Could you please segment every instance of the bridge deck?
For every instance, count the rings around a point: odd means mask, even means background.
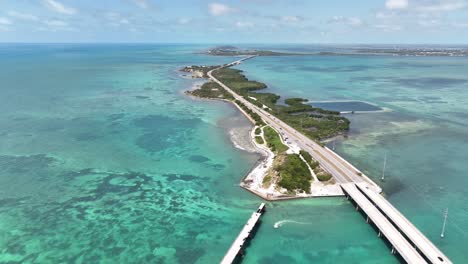
[[[398,231],[378,209],[357,189],[354,183],[340,184],[344,190],[356,203],[366,214],[377,227],[380,231],[388,240],[392,245],[399,253],[402,258],[408,263],[427,263],[423,258],[413,247]]]
[[[405,217],[383,197],[381,195],[369,190],[365,184],[358,183],[357,186],[369,199],[371,201],[396,225],[427,259],[429,259],[431,263],[453,263],[425,236]]]
[[[262,203],[256,212],[254,212],[245,225],[233,243],[221,262],[221,264],[232,264],[240,252],[243,248],[245,243],[249,237],[251,232],[254,228],[262,215],[264,211],[265,205],[266,204]]]

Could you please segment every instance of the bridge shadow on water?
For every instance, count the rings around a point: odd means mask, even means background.
[[[364,221],[368,222],[369,226],[376,232],[376,236],[382,240],[389,249],[389,254],[390,254],[394,255],[398,262],[401,263],[407,263],[396,250],[392,253],[393,246],[387,238],[382,234],[380,232],[378,228],[367,215],[363,210],[357,208],[357,212],[363,217]],[[357,203],[352,199],[350,197],[348,201],[349,202],[356,208],[358,207]],[[380,236],[378,235],[381,234]]]
[[[239,253],[236,257],[233,262],[233,264],[238,264],[242,263],[243,260],[247,253],[247,248],[250,246],[251,242],[255,236],[260,227],[263,223],[262,220],[258,220],[256,224],[250,233],[249,237],[248,237],[246,242],[245,242],[243,247],[239,252]]]

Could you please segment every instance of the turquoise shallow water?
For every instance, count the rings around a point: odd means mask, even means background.
[[[47,263],[67,262],[86,263],[218,263],[246,220],[262,200],[237,187],[239,180],[255,162],[256,156],[234,148],[221,121],[240,114],[226,103],[193,100],[182,93],[191,86],[194,81],[181,78],[176,70],[186,64],[216,64],[229,62],[233,58],[211,57],[192,53],[204,46],[176,45],[1,45],[0,50],[0,246],[0,262]],[[391,108],[394,112],[351,116],[354,128],[349,139],[337,145],[340,152],[371,175],[378,177],[383,151],[389,152],[388,179],[383,186],[389,198],[454,260],[459,262],[468,257],[463,250],[468,242],[465,231],[468,222],[465,192],[466,123],[465,60],[442,58],[319,57],[297,58],[276,58],[256,58],[243,65],[249,75],[270,84],[275,91],[283,95],[305,96],[314,100],[350,99],[367,101]],[[386,245],[344,199],[334,198],[270,203],[262,225],[247,252],[245,263],[377,263],[397,263]],[[451,215],[445,240],[438,239],[442,209],[449,206]],[[442,91],[431,84],[449,82]],[[273,228],[274,223],[287,220],[279,229]],[[422,76],[439,79],[416,80]],[[275,62],[282,62],[285,67],[275,67]],[[333,68],[320,71],[320,66]]]
[[[100,261],[107,263],[123,262],[134,263],[157,262],[162,261],[167,263],[210,262],[220,259],[235,232],[233,228],[242,225],[246,214],[258,204],[258,200],[238,188],[233,187],[254,162],[254,157],[236,149],[229,142],[222,127],[217,124],[219,120],[237,114],[228,104],[195,101],[183,95],[182,91],[191,87],[192,81],[180,78],[176,71],[181,65],[225,62],[223,58],[204,57],[192,54],[193,47],[136,46],[40,46],[3,47],[0,62],[1,95],[0,100],[0,262],[58,263],[62,262],[94,263]]]
[[[468,70],[468,58],[431,57],[335,56],[312,56],[308,57],[296,57],[258,58],[240,66],[252,78],[268,83],[271,91],[286,96],[304,97],[312,101],[327,100],[359,100],[371,102],[381,107],[389,108],[391,112],[347,115],[352,120],[350,137],[336,144],[338,152],[378,182],[381,174],[385,152],[388,156],[386,179],[382,186],[389,200],[398,208],[456,263],[466,262],[468,241],[468,211],[466,193],[467,179],[468,133],[468,80],[465,75]],[[445,240],[441,240],[442,215],[445,208],[449,208],[449,218]]]

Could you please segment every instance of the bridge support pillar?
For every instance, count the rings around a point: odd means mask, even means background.
[[[367,215],[366,222],[367,223],[369,223],[369,217]]]
[[[392,246],[391,254],[395,254],[395,248]]]
[[[378,236],[378,237],[382,237],[380,236],[382,235],[380,230],[379,229]]]
[[[356,206],[356,211],[360,210],[359,209],[359,206],[357,204]]]

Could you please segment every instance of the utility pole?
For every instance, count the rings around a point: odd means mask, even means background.
[[[448,209],[447,207],[444,213],[444,220],[441,234],[441,238],[444,238],[445,234],[445,230],[448,214]]]
[[[385,179],[385,172],[387,160],[387,154],[385,151],[384,162],[382,174],[382,176],[381,180],[384,181]]]

